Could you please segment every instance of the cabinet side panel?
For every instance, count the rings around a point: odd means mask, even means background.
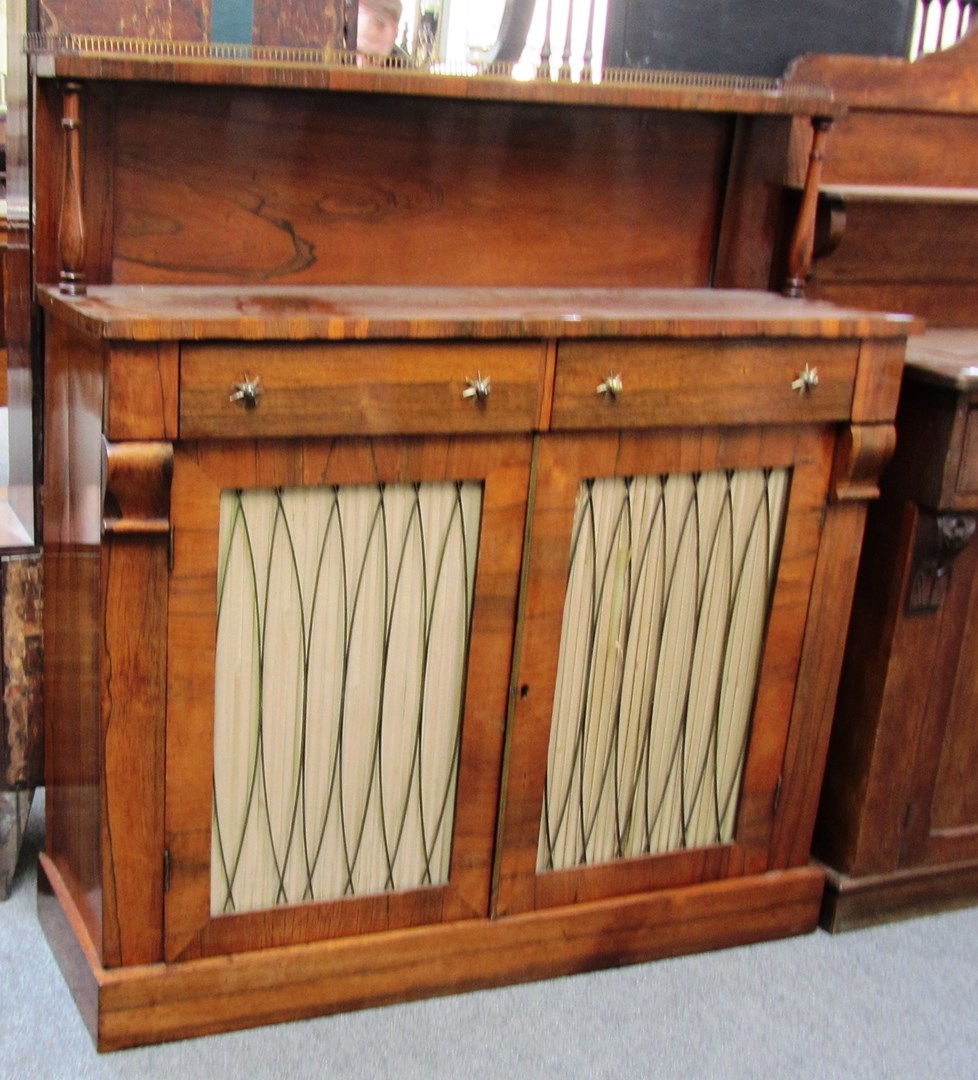
[[[104,672],[101,743],[102,771],[102,849],[104,886],[104,966],[147,963],[162,959],[163,885],[163,745],[164,734],[167,567],[166,535],[149,540],[134,537],[107,541],[103,555],[103,620],[101,630],[101,662]]]
[[[102,947],[102,895],[100,865],[100,683],[99,630],[100,578],[102,365],[100,352],[94,344],[70,339],[60,325],[49,321],[47,336],[44,567],[45,702],[46,849],[73,897],[98,952]]]

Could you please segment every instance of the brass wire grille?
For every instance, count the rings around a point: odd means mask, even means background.
[[[482,495],[481,483],[465,482],[224,491],[221,496],[216,663],[211,909],[220,914],[444,884],[448,879]]]
[[[538,858],[540,872],[726,842],[733,836],[760,658],[782,532],[790,477],[786,468],[587,480],[580,487],[576,510],[556,688]]]

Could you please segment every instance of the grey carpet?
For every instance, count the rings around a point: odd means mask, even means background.
[[[820,932],[805,937],[582,976],[100,1056],[96,1054],[38,926],[35,913],[35,855],[43,839],[43,792],[38,794],[11,899],[0,906],[0,1076],[14,1078],[208,1078],[462,1078],[609,1077],[737,1080],[741,1078],[883,1078],[887,1080],[978,1077],[978,908],[837,936]]]

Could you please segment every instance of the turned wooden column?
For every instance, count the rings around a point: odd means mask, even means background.
[[[815,240],[817,208],[826,142],[833,123],[831,117],[817,116],[812,119],[813,135],[802,200],[796,221],[788,256],[788,274],[783,290],[785,295],[791,297],[803,297],[811,271]]]
[[[61,210],[58,237],[61,266],[60,277],[60,290],[69,295],[83,295],[86,291],[84,270],[85,244],[81,174],[81,85],[75,81],[64,84],[63,98],[64,168]]]

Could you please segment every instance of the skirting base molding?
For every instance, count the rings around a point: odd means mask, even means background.
[[[185,962],[104,969],[84,925],[54,863],[40,855],[38,901],[41,924],[98,1049],[106,1051],[564,975],[809,933],[816,928],[824,881],[823,871],[812,866],[492,920],[470,920]]]
[[[978,904],[978,861],[920,868],[888,874],[854,877],[843,874],[829,867],[822,867],[826,875],[825,895],[819,920],[821,926],[831,932],[841,932],[899,919],[909,918]]]

